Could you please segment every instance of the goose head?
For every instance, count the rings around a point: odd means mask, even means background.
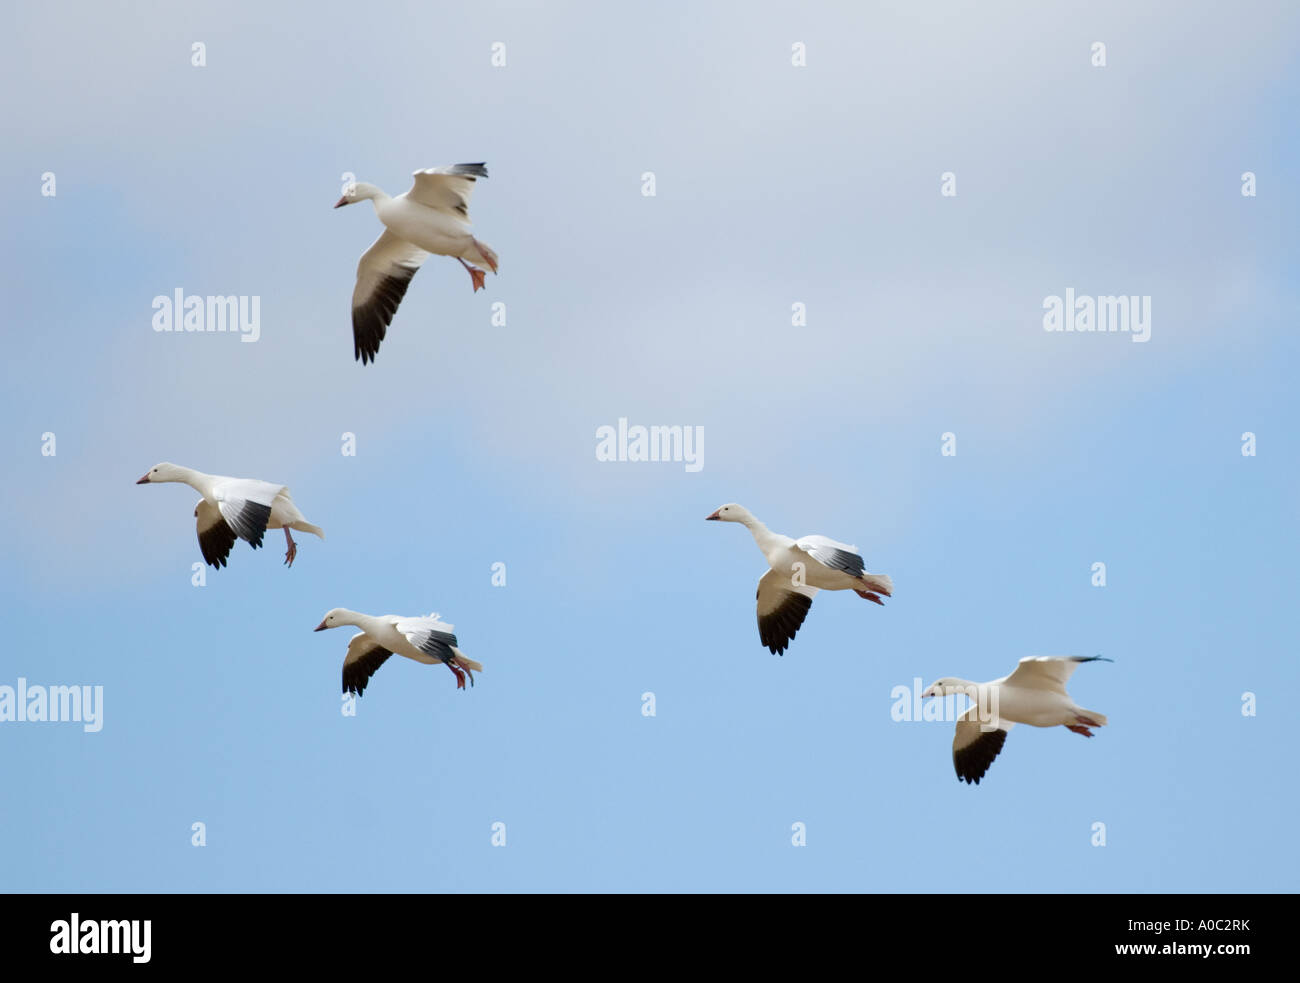
[[[333,207],[338,208],[364,200],[376,198],[382,193],[376,186],[363,182],[350,182],[346,187],[343,194]]]
[[[344,609],[336,608],[328,612],[317,627],[313,631],[320,631],[350,623],[350,621],[347,616],[351,613]]]
[[[185,482],[189,470],[168,462],[161,462],[152,468],[136,482],[137,484],[167,482]]]
[[[958,694],[968,694],[972,683],[952,677],[944,677],[936,681],[921,694],[922,698],[939,697]]]
[[[706,521],[710,520],[746,523],[754,519],[753,515],[742,506],[734,503],[729,503],[722,506],[706,517]]]

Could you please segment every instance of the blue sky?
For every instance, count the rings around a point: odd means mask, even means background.
[[[0,722],[1,826],[0,887],[15,891],[952,891],[1291,891],[1300,887],[1287,756],[1294,744],[1296,537],[1297,12],[1284,5],[1099,4],[1073,10],[885,5],[674,4],[635,13],[590,5],[356,6],[139,5],[132,17],[86,4],[23,11],[3,40],[6,348],[0,397],[10,500],[0,520],[0,590],[9,602],[0,683],[103,685],[105,725]],[[353,362],[348,311],[356,260],[380,229],[368,206],[331,211],[346,172],[399,194],[416,167],[486,160],[472,208],[476,234],[501,254],[501,272],[477,295],[453,260],[432,258],[414,279],[374,366]],[[1073,676],[1071,695],[1111,719],[1094,739],[1019,726],[979,788],[957,783],[950,760],[951,724],[891,720],[892,688],[948,675],[991,680],[1028,654],[1105,654]],[[777,531],[848,540],[897,585],[885,608],[824,592],[784,658],[759,646],[752,604],[764,561],[742,528],[701,521],[722,502],[741,501]],[[304,536],[294,569],[283,569],[278,532],[194,588],[193,491],[132,483],[160,460],[285,483],[328,540]],[[339,672],[350,630],[310,633],[334,605],[376,613],[443,613],[485,673],[462,695],[446,670],[394,659],[375,676],[353,719],[340,714]],[[151,300],[179,289],[261,297],[261,339],[154,333]],[[1043,299],[1075,292],[1151,296],[1152,338],[1044,332]],[[704,465],[597,462],[596,429],[618,421],[705,428]],[[1257,174],[1257,197],[1240,195],[1242,172]]]

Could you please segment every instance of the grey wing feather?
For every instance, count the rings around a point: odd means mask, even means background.
[[[453,633],[435,630],[420,630],[407,633],[407,637],[413,645],[423,653],[445,662],[454,658],[455,653],[451,650],[457,645],[457,637]]]
[[[865,570],[865,564],[862,557],[845,544],[839,543],[822,536],[808,536],[797,541],[795,545],[829,569],[842,571],[853,577],[861,577]]]
[[[222,503],[221,510],[226,523],[237,537],[247,540],[253,549],[260,547],[271,515],[271,506],[251,501],[245,501],[241,503]]]

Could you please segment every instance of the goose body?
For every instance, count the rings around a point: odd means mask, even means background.
[[[384,230],[359,261],[352,303],[354,356],[364,364],[373,361],[413,276],[430,254],[456,258],[469,272],[475,292],[485,285],[485,271],[498,272],[498,256],[491,248],[474,237],[467,207],[477,179],[488,177],[484,163],[472,163],[414,171],[414,186],[403,194],[392,197],[373,184],[351,183],[334,208],[370,199]]]
[[[882,597],[892,596],[893,583],[888,576],[866,573],[864,560],[852,546],[816,534],[797,539],[771,531],[743,506],[729,503],[705,518],[709,520],[739,522],[747,527],[771,568],[759,579],[756,602],[760,640],[773,654],[783,654],[805,618],[818,590],[852,590],[865,599],[883,605]]]
[[[205,562],[214,567],[224,567],[237,539],[244,539],[255,549],[261,546],[266,529],[284,529],[287,546],[285,564],[291,566],[296,556],[297,546],[290,533],[290,529],[313,534],[324,540],[323,530],[307,521],[293,501],[287,486],[265,481],[206,474],[191,468],[164,462],[157,465],[138,480],[136,484],[175,482],[187,484],[203,496],[194,511],[200,546]]]
[[[1066,690],[1066,684],[1077,667],[1085,662],[1112,661],[1098,656],[1043,656],[1022,658],[1015,671],[1007,676],[986,683],[977,683],[954,677],[945,677],[935,682],[922,694],[923,698],[962,694],[971,697],[972,705],[958,718],[953,745],[953,762],[959,780],[977,785],[1001,750],[1011,727],[1018,723],[1039,727],[1062,726],[1085,737],[1094,736],[1089,728],[1107,726],[1106,715],[1077,706]]]
[[[458,688],[464,689],[467,675],[472,686],[474,671],[483,671],[482,665],[470,659],[457,648],[458,642],[453,625],[443,622],[436,613],[421,617],[409,617],[393,615],[374,616],[336,607],[326,614],[314,632],[349,624],[362,630],[349,641],[342,672],[343,693],[362,695],[370,679],[390,655],[397,654],[423,664],[446,664],[456,677]]]

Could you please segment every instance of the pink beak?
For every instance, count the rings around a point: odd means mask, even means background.
[[[322,621],[313,631],[317,632],[323,630],[324,630],[328,627],[323,619]]]
[[[349,203],[348,202],[345,195],[339,199],[333,207],[336,209]]]
[[[715,520],[720,521],[720,510],[715,510],[713,513],[706,517],[706,521]]]
[[[149,473],[146,473],[144,476],[137,480],[136,484],[150,483]]]

